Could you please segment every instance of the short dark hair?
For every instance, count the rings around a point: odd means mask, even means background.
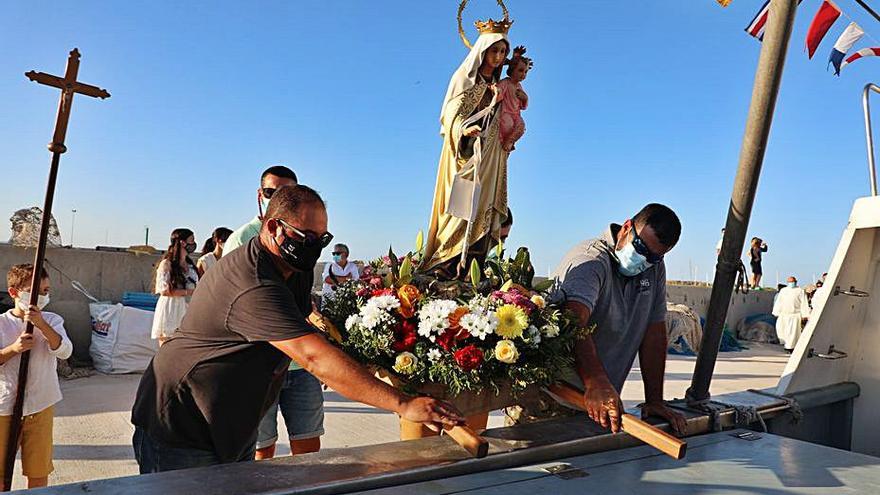
[[[507,211],[507,215],[504,221],[502,222],[501,227],[508,227],[513,225],[513,216],[512,212],[510,208],[508,208]]]
[[[345,253],[348,255],[350,255],[350,251],[347,245],[342,243],[336,243],[334,247],[334,251],[336,248],[340,248],[344,249]]]
[[[261,175],[260,184],[262,184],[266,176],[270,175],[274,175],[278,177],[291,179],[295,182],[298,182],[297,176],[292,170],[285,166],[281,165],[275,165],[266,169]]]
[[[18,264],[11,267],[7,274],[7,287],[19,290],[31,290],[30,283],[31,283],[34,271],[34,264]],[[49,278],[48,272],[43,267],[42,272],[41,280]]]
[[[645,206],[633,219],[636,226],[641,227],[647,225],[651,227],[658,239],[665,247],[670,248],[674,247],[679,240],[681,232],[681,224],[679,219],[675,213],[668,207],[664,205],[656,203],[652,203]]]
[[[306,205],[318,204],[322,207],[327,207],[317,191],[305,185],[282,186],[272,196],[265,217],[266,219],[275,218],[280,218],[284,219],[294,217],[299,212],[300,208]]]

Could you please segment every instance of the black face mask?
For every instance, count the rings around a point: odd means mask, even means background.
[[[319,243],[312,243],[308,244],[303,241],[298,241],[285,236],[285,239],[280,245],[274,236],[273,240],[279,248],[282,260],[295,269],[299,271],[308,272],[313,270],[317,262],[324,247]]]
[[[195,252],[197,247],[198,246],[194,243],[190,244],[186,244],[185,249],[188,254],[191,254]]]

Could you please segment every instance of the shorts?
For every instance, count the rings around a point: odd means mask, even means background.
[[[53,433],[54,405],[41,411],[24,417],[22,428],[21,454],[22,470],[23,475],[29,478],[46,478],[55,470],[52,460],[53,450]],[[0,416],[0,452],[6,452],[12,416]],[[0,478],[4,475],[5,466],[0,465]]]
[[[323,423],[324,419],[323,396],[322,386],[319,380],[303,369],[288,371],[277,402],[267,412],[260,423],[256,448],[261,449],[274,445],[278,438],[277,412],[280,406],[290,441],[321,437],[324,433]]]

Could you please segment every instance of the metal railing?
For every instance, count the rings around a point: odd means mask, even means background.
[[[862,101],[864,113],[867,147],[871,192],[872,196],[877,196],[878,194],[876,169],[874,155],[874,148],[871,123],[869,100],[870,91],[880,93],[880,86],[869,82],[864,88],[863,92]]]

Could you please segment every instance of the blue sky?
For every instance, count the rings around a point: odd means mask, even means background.
[[[427,226],[441,142],[437,133],[439,108],[450,76],[467,52],[456,35],[455,1],[95,2],[3,2],[0,20],[0,165],[6,186],[0,200],[0,214],[41,203],[58,92],[27,81],[22,72],[32,69],[61,74],[68,50],[77,46],[83,54],[80,80],[107,88],[113,97],[105,102],[77,96],[58,185],[56,215],[66,243],[70,236],[71,209],[77,209],[74,241],[77,246],[140,244],[149,224],[152,244],[163,248],[173,227],[191,227],[201,242],[215,226],[237,227],[254,216],[258,175],[268,164],[286,163],[328,199],[331,232],[351,246],[354,258],[374,257],[392,244],[408,250],[418,230]],[[513,44],[525,44],[536,64],[524,84],[531,102],[524,116],[528,130],[509,162],[510,201],[517,220],[509,244],[530,246],[538,273],[546,273],[576,241],[596,236],[609,222],[625,220],[647,202],[663,202],[677,210],[685,226],[680,244],[666,259],[670,279],[705,278],[714,263],[714,248],[726,216],[760,44],[742,31],[762,1],[737,0],[724,10],[712,0],[548,2],[507,1],[515,22],[510,34]],[[879,59],[866,59],[846,68],[840,79],[825,70],[828,52],[848,21],[840,19],[811,62],[803,52],[803,39],[819,0],[805,0],[798,15],[750,229],[771,244],[764,263],[767,283],[792,272],[805,280],[826,270],[855,198],[869,193],[859,89],[879,74]],[[880,25],[849,0],[837,3],[870,33],[880,35]],[[464,16],[471,20],[496,14],[493,1],[472,1]],[[866,39],[857,48],[878,44]]]

